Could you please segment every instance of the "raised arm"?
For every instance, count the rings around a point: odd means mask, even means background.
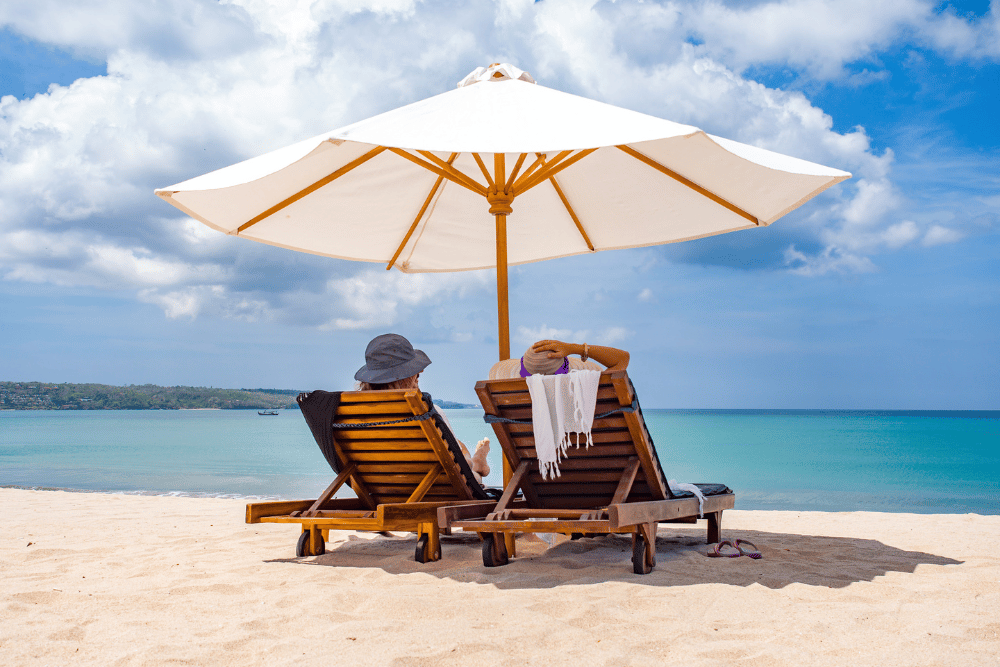
[[[588,358],[594,360],[607,367],[604,372],[626,370],[631,355],[626,351],[612,347],[567,343],[555,340],[543,340],[535,343],[532,347],[533,352],[548,352],[548,358],[552,359],[576,354],[582,357],[586,351]]]

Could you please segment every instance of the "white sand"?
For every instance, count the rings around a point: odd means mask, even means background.
[[[0,665],[463,665],[713,665],[1000,665],[1000,516],[729,511],[723,519],[723,537],[750,539],[762,549],[764,560],[705,558],[704,526],[661,526],[656,569],[646,577],[632,574],[630,541],[623,537],[561,541],[551,548],[537,537],[519,541],[520,557],[504,568],[484,569],[477,537],[460,534],[443,540],[444,560],[423,566],[413,561],[415,538],[332,532],[326,556],[294,559],[298,525],[245,525],[242,501],[0,489]]]

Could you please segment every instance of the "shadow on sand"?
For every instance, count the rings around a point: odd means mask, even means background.
[[[562,536],[547,536],[556,540],[552,546],[538,536],[518,536],[518,556],[503,567],[487,568],[482,565],[481,543],[476,535],[462,533],[442,537],[443,560],[423,565],[412,560],[417,538],[412,534],[398,533],[393,536],[349,534],[346,541],[330,543],[324,555],[312,558],[292,558],[267,561],[327,567],[379,568],[390,574],[423,573],[462,582],[491,584],[501,589],[548,588],[568,584],[619,581],[657,586],[680,586],[711,583],[745,586],[757,584],[776,590],[794,583],[840,589],[856,582],[871,581],[892,572],[912,574],[918,565],[958,565],[964,562],[923,552],[901,550],[870,539],[806,535],[747,530],[725,531],[726,539],[745,539],[757,544],[764,558],[707,558],[710,547],[704,543],[704,531],[661,526],[657,542],[657,565],[649,575],[634,575],[631,563],[631,537],[618,535],[603,536],[570,541]]]

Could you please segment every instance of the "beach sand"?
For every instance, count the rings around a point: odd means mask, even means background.
[[[236,500],[0,489],[0,665],[463,665],[905,665],[1000,665],[1000,516],[752,511],[730,511],[724,515],[723,536],[749,539],[761,548],[763,560],[705,558],[704,526],[661,525],[656,568],[646,577],[632,574],[628,537],[557,541],[552,547],[536,536],[519,539],[519,558],[502,568],[484,569],[476,535],[443,537],[443,561],[423,565],[413,562],[415,537],[332,532],[325,556],[294,559],[298,525],[244,524],[244,502]]]

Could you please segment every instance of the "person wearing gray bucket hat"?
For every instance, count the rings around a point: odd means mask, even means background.
[[[378,336],[369,343],[365,352],[366,364],[359,369],[355,375],[355,379],[369,385],[383,385],[393,383],[417,376],[432,362],[423,351],[414,349],[411,343],[401,335],[389,333]],[[368,388],[390,388],[372,386]]]
[[[398,334],[389,333],[375,337],[368,345],[365,352],[366,363],[357,372],[354,377],[358,382],[358,389],[362,391],[396,389],[419,389],[419,375],[432,362],[424,352],[413,348],[412,344],[404,337]],[[491,471],[486,458],[490,449],[489,438],[483,438],[477,444],[475,454],[470,454],[465,444],[458,439],[458,443],[472,470],[480,482]],[[445,415],[439,412],[442,419],[449,429],[453,431]]]

